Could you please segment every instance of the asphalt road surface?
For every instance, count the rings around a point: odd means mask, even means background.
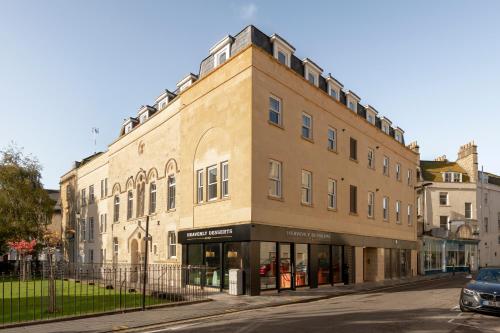
[[[381,291],[361,294],[343,296],[314,302],[239,312],[208,318],[189,321],[142,330],[140,332],[156,333],[167,332],[184,332],[209,333],[216,332],[247,333],[254,332],[263,333],[298,332],[302,333],[317,332],[346,332],[350,333],[389,332],[500,332],[500,317],[473,313],[462,313],[457,307],[460,288],[467,282],[463,277],[447,280],[427,281],[408,286],[402,286]]]

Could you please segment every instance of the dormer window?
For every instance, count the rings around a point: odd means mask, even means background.
[[[133,127],[132,128],[132,123],[130,123],[126,125],[125,128],[125,134],[129,133],[132,129]]]
[[[145,105],[141,106],[138,112],[138,115],[139,123],[142,124],[148,120],[150,115],[152,115],[156,110],[156,109],[148,105]]]
[[[278,56],[277,58],[279,62],[283,64],[288,66],[289,61],[288,60],[288,55],[284,52],[280,50],[278,50]]]
[[[227,45],[224,49],[218,52],[215,56],[215,65],[216,67],[222,64],[228,59],[229,55],[229,45]]]
[[[330,93],[329,91],[330,96],[337,100],[339,99],[339,95],[337,91],[332,87],[330,87]]]
[[[390,128],[392,124],[392,123],[388,118],[382,117],[381,120],[381,128],[383,132],[389,135],[390,135]]]
[[[132,131],[134,127],[134,123],[137,123],[137,119],[135,118],[129,118],[127,119],[126,119],[123,125],[123,134],[127,134]]]
[[[366,117],[367,121],[373,125],[375,125],[376,117],[378,113],[378,111],[370,105],[366,105],[365,107],[366,111]]]
[[[292,66],[291,65],[291,57],[295,49],[295,48],[277,34],[273,34],[271,37],[271,41],[273,44],[273,56],[282,64],[288,67]]]
[[[312,85],[319,86],[319,77],[321,74],[323,70],[318,66],[311,60],[307,58],[303,60],[304,68],[304,75],[305,79],[309,81]]]
[[[222,64],[228,60],[230,56],[230,46],[234,39],[233,37],[228,35],[220,41],[213,46],[209,51],[211,55],[214,55],[214,67],[216,67]]]
[[[444,182],[462,182],[462,173],[454,172],[444,172],[443,174],[443,178]]]
[[[398,143],[403,143],[403,135],[404,131],[399,127],[398,126],[395,130],[395,137],[396,141],[400,142]]]
[[[357,113],[357,106],[361,99],[355,93],[351,91],[347,91],[346,94],[346,103],[348,108],[354,112]]]
[[[333,98],[338,101],[340,97],[340,92],[343,87],[343,85],[329,74],[326,78],[326,80],[328,84],[328,94]]]
[[[180,92],[184,91],[187,88],[193,84],[198,78],[198,76],[194,74],[191,73],[188,75],[183,79],[181,81],[177,83],[177,86]]]
[[[158,111],[162,110],[167,107],[168,103],[173,99],[174,99],[176,95],[168,90],[166,88],[163,93],[155,99],[155,104]]]
[[[317,85],[317,75],[313,73],[309,72],[307,78],[309,82],[315,85]]]

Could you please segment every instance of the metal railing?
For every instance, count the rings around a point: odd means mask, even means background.
[[[208,298],[207,291],[202,287],[187,283],[192,275],[204,275],[206,270],[205,266],[187,266],[164,264],[149,264],[146,269],[141,265],[111,264],[77,264],[59,263],[51,267],[45,263],[38,265],[28,263],[23,266],[17,264],[15,269],[9,272],[3,272],[0,277],[0,324],[3,326],[16,323],[54,319],[61,317],[87,315],[91,314],[149,308],[174,303],[204,300]]]

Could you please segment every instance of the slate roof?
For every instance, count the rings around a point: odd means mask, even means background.
[[[456,162],[446,161],[421,161],[420,164],[423,179],[426,181],[440,182],[444,182],[442,175],[443,172],[455,172],[462,173],[462,182],[470,182],[470,178],[466,171],[460,166]]]

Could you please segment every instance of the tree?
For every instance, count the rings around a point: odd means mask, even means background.
[[[36,240],[29,241],[22,240],[18,241],[13,241],[7,243],[10,248],[16,250],[17,254],[18,261],[20,265],[20,272],[19,270],[21,280],[26,281],[27,277],[26,256],[34,251],[36,244]]]
[[[13,242],[37,240],[42,240],[46,226],[50,221],[55,203],[44,189],[41,180],[41,172],[42,168],[37,159],[30,155],[26,156],[21,149],[11,144],[7,149],[0,150],[0,251],[5,252],[8,246],[8,241]]]
[[[55,277],[54,271],[55,267],[55,260],[54,255],[56,252],[57,248],[60,244],[60,235],[56,232],[47,231],[44,235],[44,250],[46,253],[48,261],[48,285],[49,289],[48,292],[49,296],[48,311],[50,313],[56,312],[56,300]]]

